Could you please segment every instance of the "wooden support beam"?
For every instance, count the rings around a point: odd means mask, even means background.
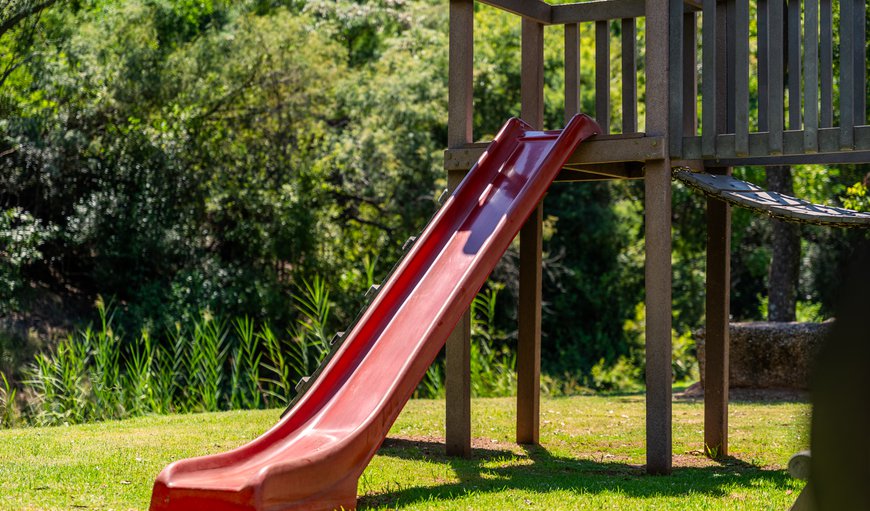
[[[642,179],[644,175],[643,168],[644,164],[640,162],[619,162],[621,163],[597,164],[582,164],[574,166],[565,166],[557,177],[555,181],[579,181],[602,180],[625,179]]]
[[[665,159],[647,162],[645,178],[645,214],[646,362],[646,422],[647,472],[653,474],[669,474],[672,468],[671,395],[671,318],[672,310],[671,283],[671,172],[669,159]],[[668,99],[670,74],[668,61],[669,53],[669,34],[671,30],[670,2],[679,0],[645,0],[646,22],[647,130],[648,135],[669,137]]]
[[[645,11],[644,0],[592,0],[592,1],[568,4],[551,5],[551,24],[562,24],[601,21],[619,19],[645,17]],[[683,5],[683,12],[697,12],[701,10],[701,0],[684,0]]]
[[[543,206],[539,204],[520,231],[520,283],[518,315],[517,390],[517,422],[516,441],[521,444],[539,444],[541,330],[542,270]]]
[[[477,0],[482,3],[487,4],[505,11],[521,16],[525,19],[528,19],[539,23],[548,24],[551,22],[551,13],[552,7],[548,4],[540,0]]]
[[[551,22],[555,24],[574,23],[630,18],[636,18],[644,15],[644,0],[594,0],[593,1],[571,4],[553,5]]]
[[[568,159],[567,165],[584,164],[598,164],[636,161],[640,162],[664,158],[666,151],[663,137],[648,137],[641,133],[626,136],[621,134],[604,136],[600,135],[583,142]],[[489,143],[474,143],[445,151],[445,170],[469,170],[486,149]]]
[[[717,135],[716,140],[717,151],[713,157],[703,155],[715,167],[761,164],[748,162],[774,161],[787,157],[791,162],[802,156],[807,159],[806,164],[828,162],[850,162],[857,163],[866,162],[864,154],[861,158],[845,157],[845,153],[852,152],[842,150],[839,145],[842,128],[819,128],[817,132],[818,148],[817,153],[807,153],[804,144],[804,131],[784,131],[782,139],[784,148],[775,156],[768,151],[769,133],[749,133],[749,153],[743,158],[736,153],[734,134]],[[842,129],[848,129],[852,137],[852,148],[856,151],[870,151],[870,127],[861,126]],[[684,142],[684,157],[690,159],[702,158],[702,137],[685,137]]]
[[[523,444],[537,444],[539,440],[540,365],[541,346],[542,270],[543,205],[539,204],[520,231],[520,274],[519,281],[517,373],[517,442]],[[521,117],[534,128],[543,129],[543,115],[544,25],[524,18],[522,22],[521,75]]]
[[[448,78],[449,88],[448,111],[448,148],[463,147],[472,141],[473,50],[473,27],[474,7],[473,0],[450,0],[449,65]],[[471,456],[470,410],[470,314],[466,312],[446,342],[446,362],[445,375],[446,397],[446,450],[448,455],[467,457]],[[465,169],[448,173],[448,188],[452,190],[460,183],[465,174]]]
[[[707,257],[706,280],[706,356],[704,400],[705,409],[704,446],[707,455],[716,458],[728,455],[729,324],[730,306],[730,267],[731,213],[729,203],[708,197],[707,202]],[[708,169],[708,172],[730,175],[730,168]]]
[[[467,458],[471,456],[471,383],[470,379],[471,323],[470,311],[466,311],[446,341],[445,355],[446,433],[446,455]],[[451,171],[448,176],[448,190],[452,192],[459,184],[465,176],[465,171]]]

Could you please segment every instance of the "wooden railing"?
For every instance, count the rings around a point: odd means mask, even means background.
[[[580,36],[584,22],[594,24],[595,52],[594,69],[582,68],[586,81],[594,72],[594,115],[605,133],[584,146],[570,163],[590,165],[636,162],[668,156],[679,162],[696,166],[773,165],[803,163],[870,162],[870,128],[867,124],[865,0],[670,0],[668,55],[668,130],[664,137],[649,137],[645,126],[639,126],[638,73],[666,72],[637,64],[645,59],[644,48],[638,46],[638,18],[644,17],[644,0],[598,0],[573,4],[551,5],[539,0],[478,0],[518,15],[537,26],[563,25],[565,41],[565,119],[581,110]],[[464,143],[452,143],[445,162],[448,169],[468,168],[482,151],[482,144],[471,144],[470,125]],[[620,26],[621,109],[611,106],[611,45],[616,40],[611,29],[617,22]],[[470,87],[471,63],[458,72],[451,61],[451,77],[463,72]],[[470,28],[451,22],[451,36]],[[615,177],[637,177],[637,173],[616,172]],[[621,122],[611,123],[611,112],[621,114]],[[524,73],[538,65],[525,64]],[[473,16],[461,22],[470,25]],[[451,96],[458,91],[451,85]]]
[[[528,78],[542,68],[542,54],[533,46],[531,32],[537,33],[546,25],[563,25],[565,41],[564,69],[565,121],[581,110],[581,24],[594,24],[595,52],[593,67],[583,69],[588,83],[589,73],[594,73],[594,116],[604,132],[584,145],[569,161],[569,168],[592,170],[594,175],[566,173],[559,179],[642,178],[641,166],[625,163],[661,159],[665,156],[664,138],[648,137],[638,129],[638,62],[643,56],[643,49],[637,46],[637,18],[644,15],[644,0],[598,0],[573,4],[551,5],[538,0],[478,0],[483,3],[517,14],[523,18],[523,74],[526,85],[523,94],[523,118],[534,123],[541,112],[542,90]],[[470,114],[465,110],[470,107],[471,80],[470,51],[472,17],[451,17],[451,41],[465,41],[463,51],[454,47],[451,62],[451,115],[454,136],[462,134],[452,141],[445,157],[445,165],[449,171],[468,169],[484,150],[486,143],[471,143]],[[611,29],[616,22],[620,25],[621,104],[621,123],[611,123],[611,45],[615,38]],[[697,7],[687,6],[693,23]]]
[[[701,134],[690,133],[682,140],[670,138],[670,152],[673,157],[710,160],[727,165],[870,161],[870,135],[870,127],[866,127],[866,7],[863,0],[727,0],[703,0],[701,81],[702,111]],[[834,26],[834,15],[840,14],[838,26]],[[683,27],[675,26],[671,32],[679,32]]]

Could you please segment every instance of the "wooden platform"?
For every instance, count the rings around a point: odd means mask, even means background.
[[[682,169],[676,169],[673,173],[674,178],[707,195],[781,220],[799,223],[843,227],[870,227],[870,214],[837,207],[817,204],[786,195],[765,190],[757,185],[728,176],[710,174]]]

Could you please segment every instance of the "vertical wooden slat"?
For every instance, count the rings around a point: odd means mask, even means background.
[[[854,78],[855,87],[854,98],[855,105],[854,122],[856,126],[866,124],[866,23],[866,7],[865,0],[855,0],[854,9],[854,19],[855,25],[853,34],[854,38],[854,48],[852,56],[853,60]]]
[[[565,108],[564,117],[565,125],[576,114],[580,112],[580,55],[579,46],[580,42],[579,33],[579,24],[573,23],[564,25],[565,49],[564,47],[565,70]]]
[[[702,131],[701,135],[702,155],[706,157],[711,157],[716,154],[717,114],[717,85],[721,78],[718,74],[717,57],[718,28],[717,11],[717,0],[703,0],[702,41]]]
[[[524,18],[522,22],[521,45],[521,118],[535,129],[543,129],[544,111],[543,95],[544,73],[544,60],[543,56],[544,48],[544,28],[543,24]]]
[[[517,383],[517,442],[523,444],[537,444],[539,439],[540,364],[541,346],[543,205],[539,204],[536,210],[521,228],[520,237],[520,262],[518,318]],[[544,47],[544,25],[524,18],[522,24],[521,73],[521,117],[535,129],[542,129],[544,108],[543,97]]]
[[[788,5],[788,23],[787,28],[788,50],[788,92],[789,104],[788,125],[790,130],[800,130],[802,126],[801,88],[801,0],[789,0]]]
[[[769,61],[768,74],[769,78],[768,101],[768,128],[769,135],[768,146],[771,154],[781,154],[783,149],[784,105],[784,56],[783,49],[785,44],[784,37],[784,0],[769,0]]]
[[[708,456],[719,457],[728,455],[729,348],[730,276],[731,215],[729,204],[710,197],[707,201],[707,258],[706,281],[706,339],[704,405],[704,434],[705,450]],[[730,168],[706,169],[712,173],[730,175]]]
[[[787,21],[788,67],[788,101],[789,107],[788,124],[789,130],[801,130],[801,124],[801,9],[800,0],[789,0],[788,5]]]
[[[637,124],[637,77],[636,24],[634,18],[621,19],[622,36],[621,40],[622,86],[622,133],[633,133],[638,131]]]
[[[697,100],[698,87],[697,44],[697,15],[693,11],[683,14],[683,78],[683,116],[682,123],[683,127],[682,136],[697,136],[698,112]]]
[[[448,101],[448,147],[456,148],[472,141],[473,95],[473,0],[450,0],[450,7],[449,58],[448,83],[449,96]]]
[[[855,110],[854,89],[855,74],[854,69],[854,61],[852,57],[854,40],[854,18],[853,0],[841,0],[840,5],[840,97],[840,145],[842,149],[854,149],[854,114]]]
[[[671,393],[671,321],[672,307],[671,284],[671,178],[670,159],[646,162],[644,183],[645,191],[645,206],[646,372],[646,410],[647,472],[655,474],[670,474],[672,465]],[[645,0],[646,24],[646,90],[647,104],[646,133],[652,136],[680,136],[669,130],[668,97],[670,74],[668,70],[670,18],[669,0]]]
[[[714,46],[715,54],[715,66],[718,79],[723,83],[728,83],[728,77],[733,75],[733,50],[733,31],[729,30],[729,17],[733,18],[732,2],[718,0],[716,8],[716,41]],[[734,98],[728,86],[719,86],[715,94],[717,117],[716,132],[720,134],[733,132],[733,118],[730,114],[729,103],[729,97]]]
[[[749,1],[742,0],[735,3],[735,71],[733,78],[735,96],[735,111],[734,115],[735,123],[735,151],[738,156],[748,155],[749,151]]]
[[[757,65],[758,129],[759,133],[768,131],[768,111],[769,105],[767,100],[769,92],[769,54],[770,50],[769,39],[770,26],[768,13],[769,9],[768,0],[758,0],[757,5]]]
[[[828,128],[833,126],[833,46],[832,19],[832,0],[821,0],[820,9],[820,48],[819,52],[820,90],[820,127]]]
[[[819,80],[818,76],[819,56],[819,38],[818,34],[819,18],[819,0],[804,0],[804,150],[809,153],[818,152],[818,143],[819,109],[818,105],[819,97]]]
[[[448,84],[449,88],[448,111],[448,146],[452,148],[460,147],[472,141],[473,48],[473,25],[474,7],[473,0],[450,0],[449,57]],[[448,455],[469,457],[471,453],[470,415],[470,315],[467,311],[446,342],[445,386],[446,390],[446,450]],[[466,172],[451,172],[448,176],[448,186],[452,189],[456,187]]]
[[[736,74],[736,50],[737,44],[735,39],[736,33],[736,0],[724,0],[724,7],[726,14],[724,20],[724,35],[727,42],[724,47],[726,51],[726,70],[724,80],[726,85],[725,90],[725,103],[726,107],[725,124],[725,130],[721,133],[734,133],[735,129],[736,95],[735,86],[736,82],[734,78]],[[747,0],[739,0],[744,3]]]
[[[669,118],[668,124],[670,132],[669,141],[669,150],[672,157],[679,158],[682,154],[682,136],[683,130],[681,125],[683,117],[683,85],[682,74],[683,60],[682,56],[683,42],[683,17],[684,5],[682,0],[669,0],[669,13],[670,23],[668,48],[669,54],[669,80],[669,92],[668,96],[669,106],[668,112]]]
[[[610,26],[609,21],[597,21],[595,25],[595,33],[596,37],[595,50],[596,58],[595,67],[596,85],[595,90],[596,120],[601,128],[604,135],[610,133],[610,103],[609,92],[610,88],[609,84],[610,78]]]

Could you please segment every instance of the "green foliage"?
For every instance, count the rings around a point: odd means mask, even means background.
[[[17,390],[10,382],[4,373],[0,372],[0,398],[0,428],[7,427],[11,427],[16,425],[18,417],[18,413],[16,400],[17,394]]]
[[[488,288],[481,291],[474,299],[470,307],[471,323],[470,377],[472,395],[476,397],[497,397],[516,395],[516,350],[511,345],[508,334],[497,325],[496,316],[499,310],[498,297],[502,287],[497,284],[490,283]],[[415,398],[441,398],[445,395],[444,362],[439,358],[427,371],[415,392]]]
[[[260,367],[262,355],[258,348],[258,339],[255,335],[254,322],[248,318],[240,318],[233,322],[239,344],[233,353],[231,364],[230,404],[232,409],[259,409],[262,404],[262,396],[260,388]]]
[[[870,210],[870,198],[867,194],[867,188],[865,182],[857,182],[847,188],[844,196],[841,197],[844,207],[859,211],[865,211]]]
[[[601,358],[598,363],[593,366],[590,372],[591,382],[594,388],[607,391],[632,392],[642,390],[642,370],[631,360],[625,356],[620,356],[615,363],[610,363]]]
[[[5,210],[0,210],[0,314],[7,313],[19,306],[19,293],[26,282],[21,272],[24,267],[40,259],[42,255],[40,248],[52,235],[55,231],[52,227],[43,225],[40,221],[22,209],[17,207]]]
[[[129,337],[113,326],[115,308],[99,299],[96,304],[100,321],[97,326],[80,329],[59,343],[54,352],[39,352],[25,372],[24,390],[29,402],[22,418],[28,423],[40,425],[72,424],[143,415],[149,413],[194,412],[285,406],[295,394],[294,381],[312,372],[329,352],[329,341],[325,335],[331,305],[323,278],[316,277],[311,283],[305,283],[296,299],[301,317],[288,338],[279,337],[268,324],[257,325],[249,318],[241,318],[229,323],[204,311],[190,324],[176,324],[173,329],[156,338],[148,330]],[[0,425],[17,423],[16,389],[0,372]]]
[[[796,322],[822,322],[827,319],[826,315],[822,312],[823,308],[823,304],[799,300],[796,303]],[[768,296],[759,297],[760,306],[759,307],[759,315],[764,318],[768,317]]]
[[[472,338],[470,359],[471,363],[471,385],[472,395],[478,397],[498,397],[514,395],[516,391],[516,351],[507,344],[507,334],[496,327],[496,322],[498,287],[492,287],[481,292],[474,298],[470,310],[472,321]]]
[[[328,350],[326,323],[348,324],[360,306],[358,297],[400,258],[401,241],[417,232],[437,207],[434,199],[444,186],[443,149],[446,145],[448,8],[436,0],[246,0],[57,2],[29,13],[0,37],[0,316],[27,311],[30,290],[49,289],[86,304],[97,296],[114,297],[112,325],[76,332],[77,343],[88,345],[86,363],[95,373],[81,376],[100,412],[114,416],[137,413],[142,405],[157,411],[279,405],[291,397],[296,378],[311,372]],[[564,380],[552,388],[619,387],[637,379],[641,338],[626,322],[636,321],[636,306],[643,301],[643,189],[637,182],[553,185],[545,203],[547,219],[543,321],[545,378]],[[520,19],[477,2],[475,12],[474,138],[486,141],[507,118],[520,114]],[[675,373],[692,374],[682,363],[692,349],[676,342],[703,321],[704,199],[677,183],[673,196]],[[481,304],[476,313],[475,373],[482,394],[509,392],[512,349],[504,332],[514,328],[517,272],[516,252],[511,249],[493,275],[501,296],[491,311]],[[735,208],[733,219],[732,312],[735,319],[758,319],[770,262],[770,221]],[[861,234],[803,227],[804,254],[799,301],[814,305],[806,317],[830,315],[842,268]],[[866,209],[865,166],[795,167],[795,194],[811,200]],[[563,37],[560,29],[545,29],[544,82],[546,128],[563,124]],[[620,130],[620,23],[611,23],[611,125]],[[594,112],[594,72],[584,63],[581,78],[581,111]],[[594,62],[594,23],[581,23],[581,62]],[[418,393],[437,396],[443,390],[443,371],[432,368]],[[645,72],[639,58],[639,125],[644,125]],[[745,168],[735,174],[763,185],[763,168]],[[45,361],[46,386],[60,394],[55,367]],[[308,275],[331,275],[332,297],[315,281],[307,284]],[[38,4],[15,0],[4,5],[1,17]],[[4,345],[3,367],[11,370],[18,355],[9,356]],[[638,45],[643,48],[646,27],[638,20]],[[226,325],[215,318],[246,318]]]
[[[602,359],[592,370],[590,386],[597,389],[616,391],[635,391],[642,388],[643,370],[645,363],[645,314],[646,308],[642,302],[636,306],[633,318],[626,321],[623,326],[629,349],[628,354],[621,356],[613,366]],[[675,327],[671,329],[672,381],[677,382],[694,381],[698,376],[698,367],[695,343],[689,330],[678,331]],[[675,309],[674,316],[678,315]],[[678,324],[674,319],[673,324]]]

